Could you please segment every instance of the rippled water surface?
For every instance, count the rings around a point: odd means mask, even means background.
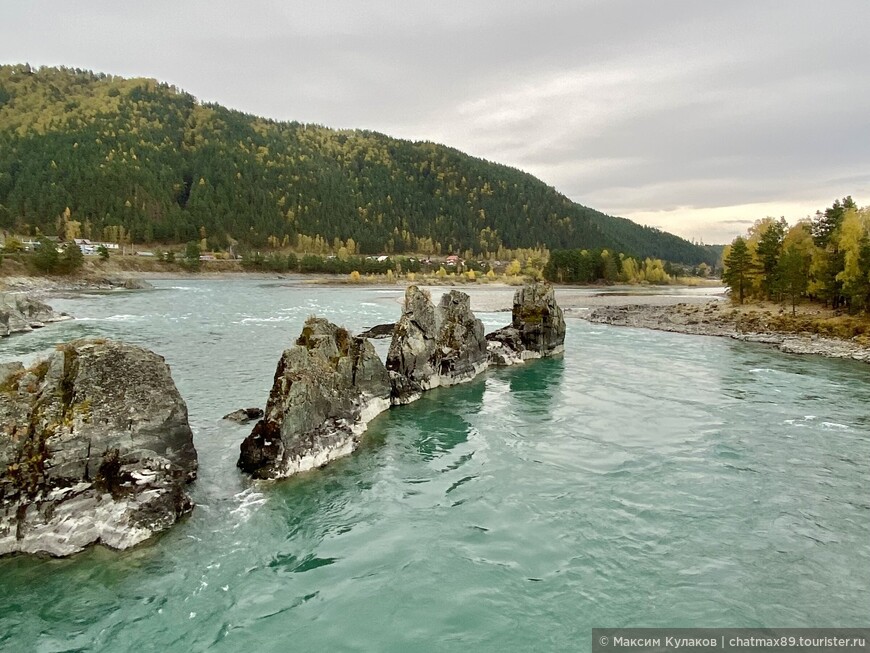
[[[51,301],[80,319],[0,342],[0,360],[27,359],[73,337],[101,335],[142,344],[165,356],[189,408],[201,472],[192,490],[198,505],[191,517],[154,542],[120,554],[100,547],[65,561],[19,557],[0,559],[0,649],[11,651],[481,651],[588,650],[592,626],[865,626],[870,616],[870,382],[870,368],[863,364],[786,356],[762,346],[716,339],[593,325],[569,318],[565,356],[513,369],[490,371],[470,384],[431,392],[410,406],[395,409],[375,419],[359,452],[322,470],[280,483],[253,485],[234,466],[246,428],[221,421],[220,416],[238,407],[264,404],[280,352],[294,340],[306,316],[317,313],[354,330],[397,319],[399,290],[305,288],[251,279],[160,281],[157,290]],[[507,323],[507,313],[481,314],[488,329]]]

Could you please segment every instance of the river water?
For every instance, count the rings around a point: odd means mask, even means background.
[[[355,330],[398,318],[400,290],[304,287],[246,279],[159,281],[155,291],[55,299],[50,303],[79,319],[0,342],[0,360],[32,359],[58,342],[84,336],[106,336],[143,345],[164,355],[189,409],[201,470],[192,492],[198,507],[188,519],[151,543],[120,553],[98,547],[66,560],[13,557],[0,560],[0,649],[7,651],[486,651],[589,650],[591,627],[654,626],[866,626],[870,616],[870,371],[865,364],[789,356],[758,345],[711,338],[609,327],[569,318],[565,356],[487,373],[463,386],[432,391],[412,405],[391,410],[374,420],[358,453],[312,473],[272,484],[253,484],[235,470],[239,444],[249,429],[219,419],[240,406],[264,405],[281,350],[293,343],[306,316],[319,314]],[[507,323],[509,313],[482,313],[487,330]]]

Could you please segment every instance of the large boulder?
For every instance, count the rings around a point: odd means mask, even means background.
[[[537,282],[528,284],[517,290],[514,296],[511,325],[498,330],[487,335],[491,363],[498,365],[509,365],[523,362],[529,359],[554,355],[563,351],[566,326],[562,310],[556,302],[554,290],[550,284]]]
[[[308,318],[294,347],[285,351],[279,361],[263,419],[256,424],[252,432],[242,443],[238,467],[257,478],[279,478],[321,466],[338,457],[349,454],[356,448],[368,422],[376,415],[389,407],[391,389],[389,375],[370,342],[364,338],[352,336],[348,331],[320,318]]]
[[[25,295],[16,294],[0,293],[0,337],[5,337],[17,332],[27,332],[42,327],[47,323],[70,319],[67,314],[56,314],[50,306],[40,301]]]
[[[482,323],[470,310],[470,300],[467,294],[453,290],[443,295],[437,307],[434,306],[428,293],[412,285],[407,288],[402,315],[394,330],[386,364],[393,386],[393,404],[403,404],[415,400],[423,391],[440,386],[446,386],[470,380],[488,367],[487,346]]]
[[[103,340],[82,340],[60,346],[48,359],[27,370],[19,364],[6,364],[0,370],[0,554],[19,552],[66,556],[98,542],[115,549],[129,548],[170,527],[194,506],[185,488],[196,477],[197,461],[185,404],[177,390],[163,358],[141,347]]]

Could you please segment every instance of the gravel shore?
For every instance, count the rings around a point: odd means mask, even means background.
[[[870,362],[870,348],[852,340],[825,337],[809,333],[785,333],[766,328],[767,313],[734,311],[729,303],[710,301],[702,304],[672,303],[668,305],[640,304],[615,305],[599,307],[582,316],[585,320],[595,323],[668,331],[695,335],[722,336],[748,342],[755,342],[771,345],[786,353],[819,355],[832,358],[847,359]],[[757,327],[747,331],[747,323]]]
[[[690,304],[704,304],[716,297],[723,297],[721,287],[701,287],[697,288],[677,286],[669,287],[644,287],[622,286],[600,287],[580,287],[558,286],[554,290],[558,304],[565,311],[566,317],[582,317],[593,309],[601,307],[611,307],[628,305],[671,306],[679,302]],[[488,312],[511,311],[513,303],[513,297],[517,287],[501,284],[489,284],[484,286],[467,285],[455,286],[425,286],[431,293],[436,301],[441,294],[455,288],[470,295],[473,311]]]

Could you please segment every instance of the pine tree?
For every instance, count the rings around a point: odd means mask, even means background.
[[[745,291],[747,284],[748,278],[753,269],[752,258],[747,246],[746,242],[741,236],[734,240],[726,257],[724,262],[726,267],[723,275],[723,279],[733,292],[737,291],[740,304],[743,304],[745,297]]]
[[[760,265],[761,281],[761,290],[769,301],[777,291],[778,285],[777,281],[778,263],[782,250],[782,245],[787,229],[787,224],[784,218],[777,220],[770,218],[762,222],[762,227],[756,250]]]

